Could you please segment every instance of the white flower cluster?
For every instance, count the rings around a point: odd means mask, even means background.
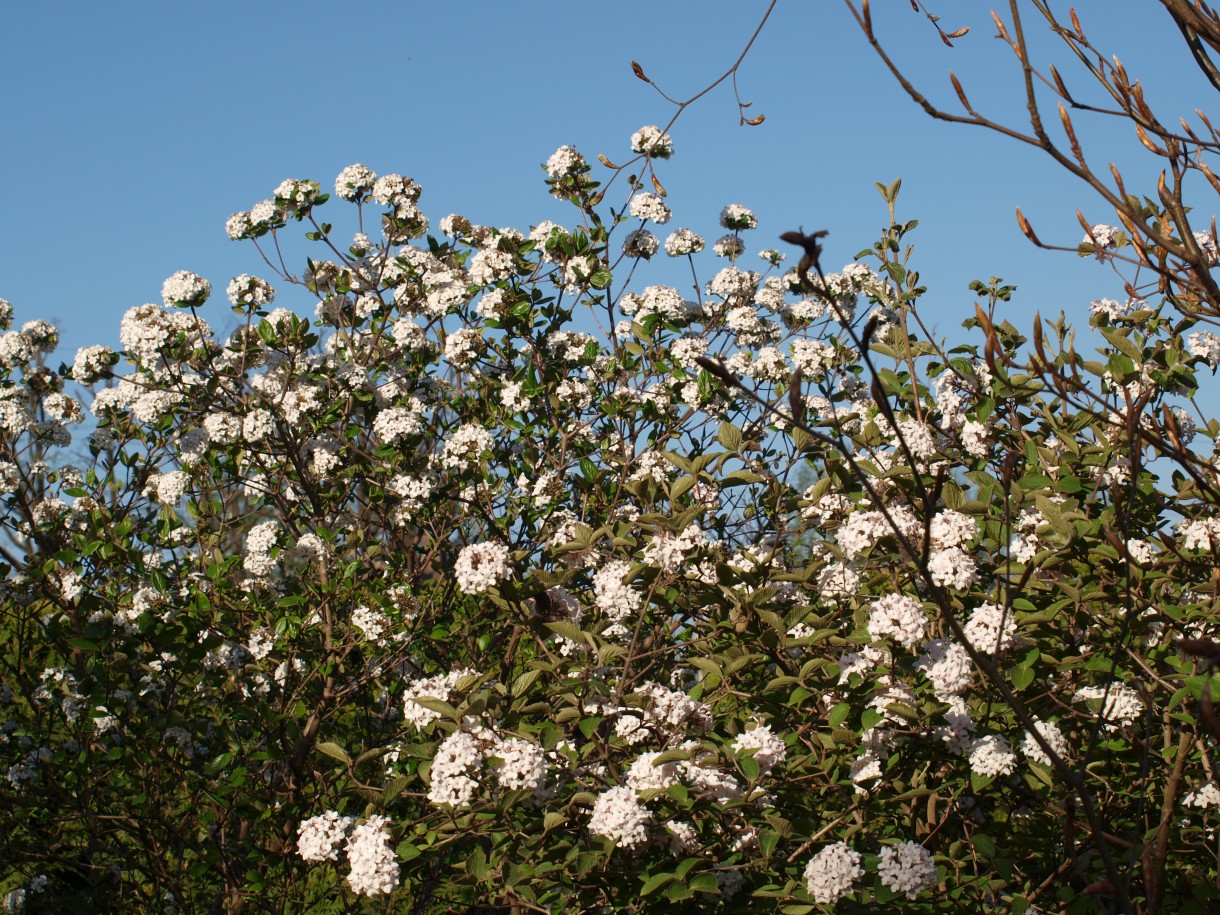
[[[1210,365],[1213,370],[1220,366],[1220,337],[1210,332],[1204,331],[1190,334],[1187,340],[1188,346],[1192,355],[1203,359]]]
[[[269,553],[277,544],[279,525],[274,521],[266,521],[254,526],[247,534],[246,547],[243,559],[243,566],[251,575],[262,578],[270,575],[274,569],[276,560]]]
[[[1202,519],[1178,522],[1177,532],[1182,542],[1182,549],[1212,549],[1220,544],[1220,518],[1210,517]]]
[[[353,817],[341,816],[332,810],[305,820],[299,824],[297,846],[299,856],[306,861],[333,861],[338,859],[338,851],[354,821]]]
[[[808,862],[804,874],[808,891],[813,895],[816,902],[823,905],[833,905],[850,891],[855,881],[864,875],[860,854],[841,841],[824,847]]]
[[[720,216],[720,223],[722,227],[732,230],[742,230],[753,229],[757,227],[757,219],[754,213],[743,205],[737,204],[729,204],[722,209]]]
[[[209,282],[201,277],[189,271],[181,270],[176,272],[164,281],[162,288],[162,297],[165,305],[199,306],[205,302],[211,291],[211,286]]]
[[[233,306],[260,309],[269,304],[273,301],[275,293],[270,284],[259,278],[246,274],[242,274],[232,279],[227,288],[227,294]]]
[[[914,665],[916,669],[922,670],[931,683],[938,696],[959,695],[969,689],[974,679],[974,667],[964,647],[945,639],[933,639],[924,645],[923,651]]]
[[[355,827],[348,841],[346,848],[351,869],[347,879],[353,892],[367,896],[389,894],[399,885],[400,871],[396,856],[391,846],[391,836],[387,828],[389,821],[384,817],[373,815],[364,823]]]
[[[109,347],[100,345],[93,345],[80,348],[77,352],[72,365],[72,378],[79,383],[85,385],[90,385],[110,374],[113,352]]]
[[[896,893],[902,893],[912,900],[923,890],[932,888],[936,885],[937,873],[932,854],[920,845],[910,842],[905,842],[897,845],[887,846],[881,850],[878,871],[882,884]]]
[[[654,125],[646,125],[635,132],[631,138],[631,148],[633,152],[644,154],[653,158],[662,159],[669,159],[673,154],[673,148],[672,141],[668,133],[664,133]]]
[[[480,426],[468,423],[458,428],[446,442],[441,453],[440,462],[447,469],[463,471],[475,466],[484,452],[492,449],[494,440],[490,432]]]
[[[1068,752],[1067,740],[1056,723],[1035,719],[1035,727],[1038,733],[1050,746],[1053,751],[1061,760],[1066,759]],[[1021,744],[1022,752],[1030,759],[1050,767],[1052,762],[1051,758],[1035,740],[1031,734],[1027,732]]]
[[[703,251],[705,246],[705,239],[688,228],[679,228],[670,234],[667,238],[664,245],[667,255],[672,257],[687,256]]]
[[[1012,612],[993,603],[985,602],[974,609],[964,629],[965,636],[975,650],[987,654],[999,654],[1011,648],[1017,643],[1016,626]]]
[[[1143,701],[1137,691],[1115,680],[1106,687],[1083,687],[1077,690],[1073,697],[1074,702],[1095,701],[1104,700],[1100,712],[1105,721],[1106,730],[1110,730],[1133,723],[1143,712]]]
[[[425,697],[450,702],[460,680],[466,677],[477,676],[477,671],[469,668],[458,668],[444,675],[416,679],[408,683],[404,695],[404,717],[407,722],[418,730],[423,729],[441,717],[440,713],[419,704],[415,699]]]
[[[480,785],[475,777],[483,762],[482,748],[476,738],[465,730],[458,730],[446,738],[439,746],[431,765],[428,798],[433,804],[460,807],[469,805]]]
[[[490,541],[484,543],[468,545],[461,550],[455,563],[454,573],[459,589],[466,594],[480,594],[508,578],[512,572],[507,545],[498,542]]]
[[[1001,735],[989,735],[974,740],[969,751],[969,761],[973,772],[981,776],[992,777],[1011,774],[1015,770],[1017,758],[1006,739]]]
[[[631,565],[624,560],[612,560],[600,568],[593,576],[593,582],[596,605],[608,618],[616,622],[621,622],[637,613],[642,606],[643,598],[641,593],[625,580],[630,571]]]
[[[761,776],[765,777],[777,765],[786,759],[786,746],[783,740],[772,732],[769,725],[758,725],[754,729],[743,732],[735,738],[733,745],[734,751],[754,750],[753,759],[758,764]]]
[[[344,168],[335,179],[335,194],[342,199],[352,202],[357,202],[368,194],[376,180],[376,173],[361,164],[357,163]]]
[[[1183,796],[1182,803],[1186,806],[1190,806],[1203,809],[1220,808],[1220,790],[1214,782],[1209,780],[1196,789],[1188,792]]]
[[[874,639],[891,638],[913,652],[925,638],[928,624],[927,615],[923,606],[915,599],[905,595],[894,593],[873,601],[867,630]]]
[[[708,543],[707,534],[696,524],[691,524],[679,534],[663,531],[655,533],[641,556],[642,561],[658,567],[664,572],[672,573],[678,570],[689,553]]]
[[[668,222],[672,214],[670,209],[659,195],[651,193],[642,192],[635,194],[629,203],[629,211],[632,216],[643,221],[650,221],[659,225]]]
[[[608,789],[597,797],[590,815],[589,830],[591,834],[611,838],[620,846],[629,849],[644,845],[648,839],[648,827],[653,823],[653,814],[641,804],[634,788],[621,786]]]
[[[559,179],[573,175],[587,166],[584,157],[573,147],[565,145],[558,148],[547,161],[546,170],[552,179]]]

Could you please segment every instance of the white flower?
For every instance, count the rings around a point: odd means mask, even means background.
[[[1066,739],[1057,725],[1052,722],[1046,722],[1035,719],[1035,727],[1038,733],[1050,746],[1053,751],[1061,760],[1066,758],[1068,750]],[[1027,731],[1021,745],[1022,752],[1030,759],[1048,766],[1052,764],[1051,758]]]
[[[204,303],[210,294],[211,286],[208,281],[197,275],[185,270],[179,270],[163,282],[162,293],[163,301],[166,306],[175,305],[185,305],[198,306]]]
[[[509,577],[511,570],[508,547],[495,541],[478,544],[471,544],[462,549],[455,564],[454,573],[459,589],[465,594],[477,594],[485,591]]]
[[[574,147],[564,145],[558,148],[547,161],[546,169],[551,178],[558,179],[576,174],[586,166],[585,159]]]
[[[944,639],[935,639],[928,642],[914,666],[925,673],[938,695],[955,695],[965,692],[972,684],[974,677],[974,668],[964,647]]]
[[[881,850],[878,871],[882,884],[897,893],[903,893],[909,899],[913,899],[922,891],[936,886],[937,872],[931,853],[916,843],[905,842],[894,846],[886,846]]]
[[[768,725],[759,725],[753,729],[737,735],[733,743],[734,750],[738,752],[752,749],[756,751],[752,757],[760,768],[760,776],[765,776],[777,765],[783,762],[786,757],[786,746],[781,738],[773,733]]]
[[[591,834],[611,838],[624,848],[632,848],[643,845],[648,839],[648,827],[653,821],[652,813],[642,806],[634,789],[629,787],[612,787],[598,796],[590,815],[589,830]]]
[[[729,204],[722,209],[720,216],[720,223],[723,228],[733,230],[753,229],[757,227],[757,218],[751,210],[739,204]]]
[[[347,844],[347,851],[351,869],[347,879],[352,890],[357,894],[369,896],[391,893],[399,884],[399,868],[395,854],[391,846],[391,836],[386,827],[389,821],[383,817],[374,815],[353,830]]]
[[[900,594],[891,594],[876,600],[873,604],[867,630],[874,639],[892,638],[912,652],[925,637],[928,622],[926,613],[922,605],[913,598]]]
[[[667,255],[674,257],[689,255],[700,252],[704,249],[705,239],[687,228],[681,228],[668,235],[664,245]]]
[[[670,209],[659,195],[651,193],[641,192],[634,195],[629,204],[629,212],[635,218],[660,224],[668,222],[671,217]]]
[[[969,761],[973,772],[979,775],[990,777],[1010,774],[1015,770],[1017,759],[1006,739],[1001,735],[989,735],[974,740],[969,751]]]
[[[1017,643],[1016,626],[1012,612],[993,603],[986,602],[974,609],[964,629],[965,636],[975,650],[987,654],[1003,653]]]
[[[1100,714],[1105,720],[1105,726],[1108,731],[1133,722],[1143,713],[1143,701],[1137,691],[1119,682],[1115,681],[1104,687],[1082,687],[1073,695],[1073,701],[1095,701],[1105,699]]]
[[[660,129],[654,125],[647,125],[636,131],[631,138],[631,148],[633,152],[642,153],[654,158],[667,159],[671,157],[673,153],[672,141],[668,133],[662,133]]]
[[[376,179],[375,173],[361,164],[357,163],[343,169],[336,178],[335,185],[335,192],[338,197],[347,201],[356,202],[366,196],[372,188]]]
[[[329,811],[323,814],[304,820],[299,824],[297,845],[299,857],[307,861],[337,860],[339,846],[345,838],[355,818],[339,816],[335,811]]]
[[[1183,796],[1182,801],[1183,805],[1196,807],[1204,809],[1220,807],[1220,790],[1213,781],[1209,780],[1198,788],[1189,792]]]
[[[850,848],[842,841],[824,847],[808,862],[804,874],[808,891],[814,896],[816,902],[825,905],[833,905],[851,890],[853,883],[864,875],[860,854]]]

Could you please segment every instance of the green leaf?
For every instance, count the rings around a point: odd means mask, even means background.
[[[324,755],[343,763],[346,765],[351,765],[352,761],[349,755],[342,747],[335,743],[331,742],[321,742],[316,745],[316,750]]]
[[[646,880],[641,889],[640,896],[647,896],[674,880],[673,874],[669,873],[661,873],[652,876]]]
[[[833,729],[839,727],[847,718],[850,713],[852,707],[847,703],[839,703],[832,708],[828,716],[827,722],[829,727]]]
[[[726,421],[721,423],[717,437],[720,444],[733,451],[737,451],[740,448],[742,440],[742,432],[740,428],[733,424]]]
[[[705,873],[696,876],[687,883],[688,888],[695,892],[718,893],[718,884],[715,875],[710,873]]]

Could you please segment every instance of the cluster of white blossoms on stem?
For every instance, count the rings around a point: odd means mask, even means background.
[[[873,602],[868,625],[869,634],[875,639],[890,638],[902,645],[909,651],[914,651],[925,638],[928,625],[927,614],[922,604],[908,596],[895,593],[881,598]]]
[[[391,836],[387,828],[389,821],[384,817],[373,815],[364,823],[355,827],[348,841],[346,849],[350,865],[350,871],[347,878],[350,888],[358,894],[369,896],[389,894],[399,885],[400,871],[395,853],[391,846]]]
[[[349,830],[355,821],[353,817],[341,816],[332,810],[305,820],[299,824],[297,846],[299,856],[306,861],[333,861],[338,859],[339,848],[346,838]]]
[[[416,679],[408,683],[404,695],[404,719],[418,730],[426,727],[441,717],[440,713],[419,704],[416,699],[425,697],[445,701],[451,701],[460,681],[465,678],[477,676],[477,671],[469,668],[451,670],[448,674]]]
[[[1073,701],[1082,702],[1103,700],[1099,715],[1105,719],[1105,726],[1108,731],[1132,723],[1143,713],[1144,705],[1139,692],[1117,681],[1111,683],[1106,687],[1096,687],[1088,686],[1078,689],[1073,697]]]
[[[936,884],[937,873],[932,854],[926,849],[916,843],[906,842],[897,845],[887,846],[881,850],[878,871],[882,884],[896,893],[901,893],[913,900],[922,891],[933,888]]]
[[[733,742],[733,749],[739,752],[746,750],[754,750],[753,759],[758,764],[761,776],[766,776],[777,765],[785,761],[787,750],[785,743],[778,735],[774,734],[769,725],[759,725],[738,735]]]
[[[211,285],[207,280],[191,272],[185,270],[181,270],[176,272],[164,281],[162,288],[162,297],[165,305],[199,306],[203,304],[209,296],[211,291]]]
[[[507,545],[494,541],[468,545],[461,550],[455,563],[454,573],[459,589],[466,594],[479,594],[495,586],[509,577],[512,571]]]
[[[1067,740],[1056,723],[1034,719],[1035,727],[1038,733],[1046,742],[1061,760],[1066,759],[1068,752]],[[1049,767],[1053,764],[1051,757],[1047,754],[1030,733],[1027,732],[1021,744],[1022,752],[1030,759]]]
[[[1015,770],[1017,758],[1007,741],[1002,735],[989,735],[974,740],[969,751],[969,760],[972,771],[981,776],[992,777],[1011,774]]]
[[[975,650],[987,654],[999,654],[1013,647],[1017,642],[1016,625],[1012,611],[990,602],[985,602],[974,609],[969,620],[964,628],[964,633],[968,641]]]
[[[621,786],[610,788],[598,796],[590,814],[589,830],[591,834],[611,838],[620,846],[628,849],[644,845],[648,840],[648,828],[653,821],[653,814],[642,805],[635,790],[630,787]]]
[[[669,159],[673,154],[673,145],[669,133],[663,133],[656,125],[646,125],[638,130],[632,135],[630,143],[633,152],[641,153],[657,159]]]
[[[840,841],[824,847],[808,862],[804,874],[808,891],[813,895],[816,902],[823,905],[834,905],[851,890],[854,883],[864,875],[860,854]]]

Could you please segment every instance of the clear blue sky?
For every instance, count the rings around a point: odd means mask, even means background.
[[[198,271],[216,286],[210,316],[221,330],[229,320],[222,289],[235,273],[266,273],[251,246],[225,239],[225,217],[264,199],[284,177],[314,178],[330,189],[337,171],[353,162],[412,176],[425,188],[421,205],[433,220],[457,211],[477,222],[523,228],[547,218],[572,224],[570,211],[547,196],[539,166],[562,143],[622,161],[635,128],[665,122],[673,110],[629,70],[631,58],[675,97],[691,94],[723,71],[736,56],[767,4],[758,0],[621,0],[600,4],[545,2],[388,3],[246,2],[6,3],[0,18],[7,40],[0,64],[6,127],[0,153],[0,295],[15,303],[17,320],[56,318],[63,331],[63,360],[85,343],[117,344],[118,322],[127,307],[158,300],[162,280],[177,269]],[[1081,234],[1072,211],[1081,206],[1092,222],[1114,222],[1101,203],[1037,152],[977,129],[932,122],[901,93],[838,1],[782,0],[739,74],[740,91],[767,120],[761,127],[742,127],[727,84],[687,111],[673,130],[676,155],[661,171],[678,224],[714,237],[720,206],[736,201],[756,209],[762,226],[748,238],[751,254],[794,227],[830,229],[825,265],[835,270],[874,239],[886,216],[873,181],[904,178],[899,217],[920,219],[918,267],[930,288],[928,318],[949,334],[971,310],[967,281],[996,274],[1019,286],[1013,321],[1026,329],[1035,309],[1080,315],[1091,298],[1121,293],[1106,269],[1087,259],[1035,250],[1017,231],[1012,213],[1020,204],[1044,239],[1074,244]],[[933,99],[954,106],[946,71],[956,69],[977,108],[1011,122],[1021,118],[1017,65],[995,36],[984,2],[932,2],[947,27],[974,26],[952,51],[906,2],[874,1],[878,29]],[[1159,4],[1138,0],[1096,0],[1079,5],[1089,35],[1118,54],[1173,120],[1212,100]],[[1091,129],[1079,125],[1099,169],[1118,162],[1134,187],[1149,160],[1128,130]],[[1074,88],[1088,81],[1032,18],[1027,22],[1041,62],[1053,58]],[[304,308],[303,296],[279,303]]]

